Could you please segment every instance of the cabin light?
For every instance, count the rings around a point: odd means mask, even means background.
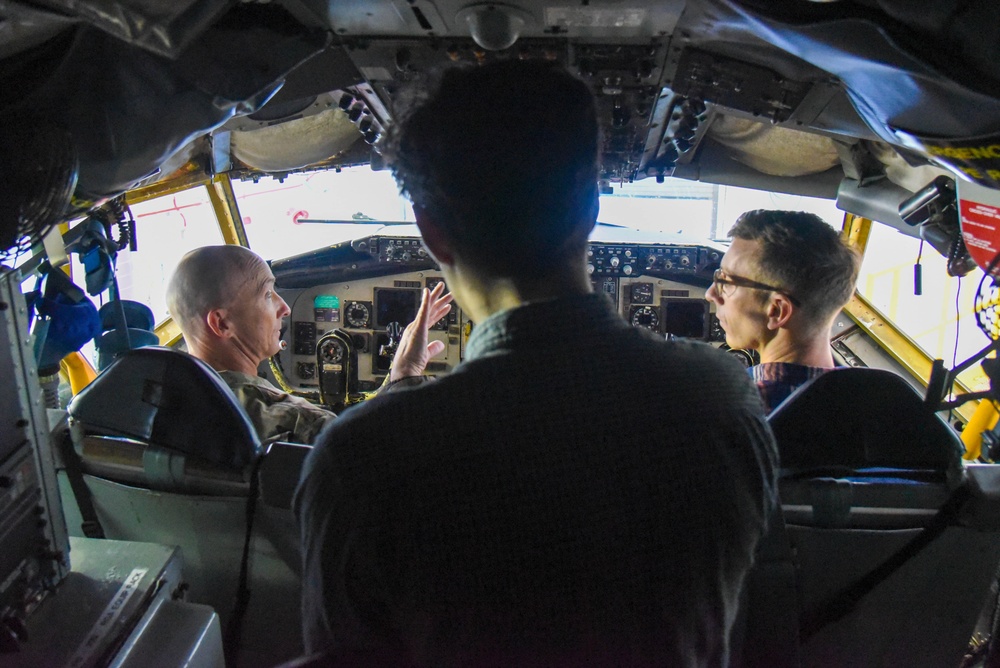
[[[472,37],[476,44],[488,51],[498,51],[508,48],[516,42],[525,26],[531,21],[531,15],[520,8],[499,3],[488,2],[469,5],[460,10],[456,15],[457,21],[468,25]]]

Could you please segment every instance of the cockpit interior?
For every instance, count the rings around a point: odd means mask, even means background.
[[[286,393],[340,413],[368,399],[385,383],[403,329],[414,319],[422,290],[445,280],[407,213],[366,214],[392,197],[373,194],[358,213],[317,214],[305,198],[348,199],[322,179],[389,173],[382,148],[400,91],[435,68],[534,58],[560,63],[587,84],[597,100],[601,130],[599,189],[603,196],[691,199],[688,188],[707,187],[711,234],[664,233],[600,222],[586,247],[590,282],[634,328],[729,349],[707,292],[729,243],[719,189],[749,188],[778,202],[822,202],[843,239],[863,255],[862,281],[829,337],[837,364],[859,373],[834,375],[771,420],[790,462],[779,490],[787,539],[764,545],[747,585],[748,639],[734,666],[999,666],[1000,462],[1000,317],[1000,5],[982,0],[915,3],[898,0],[583,0],[539,3],[526,0],[202,0],[11,0],[0,4],[0,177],[0,366],[8,380],[0,389],[0,665],[274,667],[303,653],[298,606],[301,563],[290,503],[308,445],[260,440],[213,370],[191,356],[163,303],[164,283],[186,250],[212,244],[242,244],[265,257],[290,313],[281,332],[282,349],[258,373]],[[426,367],[429,376],[445,376],[461,363],[475,322],[457,305],[429,331],[445,347]],[[257,209],[264,185],[288,200]],[[753,350],[728,351],[748,368],[760,361]],[[933,306],[907,299],[935,293]]]
[[[271,262],[277,289],[292,310],[283,339],[286,343],[269,371],[285,388],[315,398],[324,405],[341,408],[378,389],[385,380],[401,330],[415,318],[422,290],[444,280],[438,267],[425,250],[414,225],[384,227],[386,232]],[[587,265],[594,291],[606,295],[626,321],[664,336],[723,343],[724,336],[704,295],[725,248],[719,244],[690,242],[641,242],[633,231],[600,226],[587,247]],[[431,376],[448,372],[463,359],[463,348],[474,325],[457,306],[445,318],[431,326],[430,337],[445,344],[444,351],[432,360],[426,371]],[[740,350],[741,359],[748,359],[752,352]]]

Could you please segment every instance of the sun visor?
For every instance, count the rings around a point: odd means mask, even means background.
[[[994,42],[991,25],[982,29],[989,34],[982,37],[963,26],[953,34],[944,32],[935,39],[863,8],[853,11],[843,3],[803,3],[812,6],[801,8],[801,3],[774,3],[761,0],[711,0],[705,3],[688,3],[684,22],[693,26],[695,33],[744,42],[749,46],[769,44],[837,77],[858,113],[878,136],[889,143],[900,144],[899,130],[925,137],[971,137],[1000,132],[1000,110],[995,94],[995,83],[958,58],[941,58],[940,54],[967,48],[986,55]],[[890,25],[901,33],[893,36]],[[797,12],[786,12],[793,4]]]
[[[168,3],[143,0],[119,0],[113,3],[102,0],[46,0],[45,4],[52,14],[67,17],[73,16],[120,40],[134,44],[149,51],[171,58],[176,57],[183,48],[206,29],[228,9],[231,3],[226,0],[174,0]],[[13,10],[18,11],[17,2]]]
[[[284,75],[327,47],[331,37],[323,30],[306,28],[278,6],[242,5],[233,8],[186,47],[176,59],[168,59],[88,25],[80,25],[33,52],[14,57],[7,70],[15,73],[31,67],[41,75],[27,88],[13,75],[0,77],[5,88],[19,93],[0,117],[10,127],[25,117],[66,130],[80,160],[76,202],[86,209],[95,201],[118,194],[150,176],[175,153],[238,114],[258,110],[280,86]],[[67,113],[67,98],[73,101],[73,113]]]

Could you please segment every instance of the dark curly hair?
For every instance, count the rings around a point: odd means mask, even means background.
[[[820,217],[812,213],[761,209],[742,213],[729,233],[730,237],[759,242],[761,249],[756,261],[764,281],[780,286],[802,303],[802,309],[817,323],[842,308],[849,301],[854,290],[860,266],[860,255],[842,241],[836,231]]]
[[[416,209],[425,211],[446,233],[450,242],[471,262],[497,276],[544,276],[547,264],[565,259],[568,253],[580,250],[597,216],[599,131],[594,98],[588,87],[557,64],[544,61],[505,60],[479,66],[446,68],[433,73],[399,95],[394,110],[394,123],[385,141],[384,152],[402,193],[409,197]]]

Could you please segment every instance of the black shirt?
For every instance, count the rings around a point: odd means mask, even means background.
[[[757,392],[738,362],[702,343],[667,342],[627,325],[601,295],[591,295],[528,305],[494,315],[473,330],[465,361],[438,382],[383,396],[352,410],[325,428],[305,465],[295,504],[304,547],[303,603],[306,649],[392,649],[418,665],[457,665],[518,662],[651,663],[676,666],[725,665],[741,585],[774,499],[776,453]]]

